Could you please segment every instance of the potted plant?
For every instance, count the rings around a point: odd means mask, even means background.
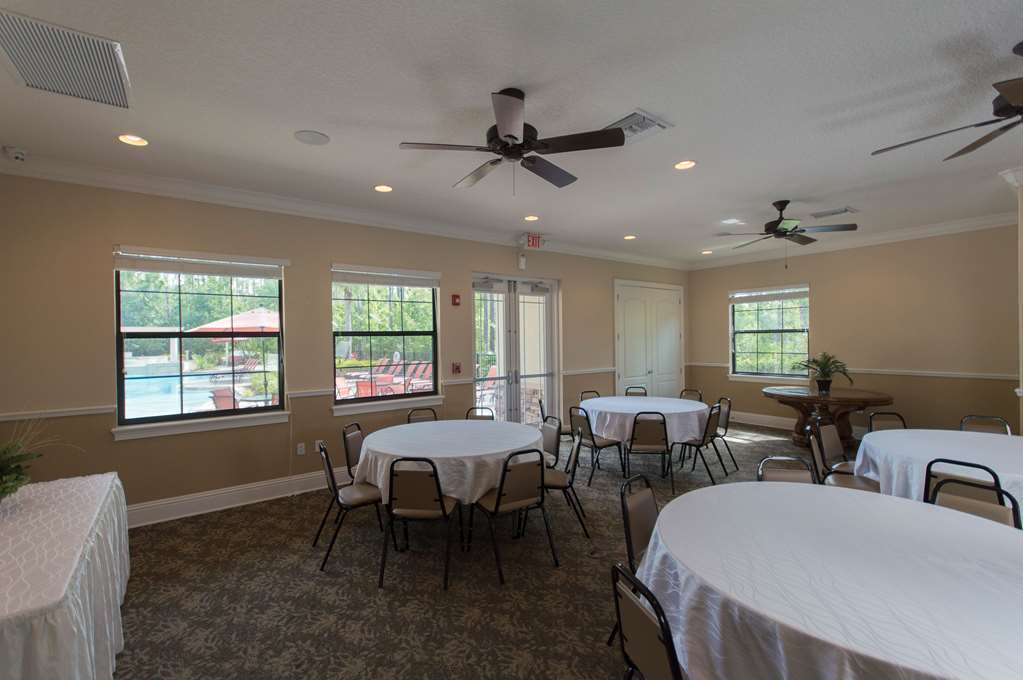
[[[806,370],[815,376],[819,394],[829,394],[833,376],[841,373],[852,385],[854,380],[849,376],[847,365],[835,356],[824,351],[815,357],[794,364],[793,368]]]
[[[39,437],[39,427],[34,423],[30,423],[27,427],[15,430],[14,434],[10,440],[0,444],[0,502],[6,497],[13,494],[22,486],[30,481],[27,471],[29,461],[39,457],[38,449],[53,444],[55,440]]]

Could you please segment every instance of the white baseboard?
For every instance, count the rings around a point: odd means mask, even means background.
[[[326,483],[323,471],[316,471],[307,473],[163,499],[130,505],[127,509],[128,527],[132,528],[202,514],[325,488]],[[347,469],[335,469],[339,485],[348,481]]]
[[[792,430],[795,426],[797,420],[793,417],[776,416],[747,412],[733,411],[730,418],[736,422],[778,429]],[[865,427],[861,426],[853,426],[853,435],[860,439],[867,431]]]

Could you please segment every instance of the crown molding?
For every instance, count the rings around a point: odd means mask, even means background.
[[[1016,189],[1023,187],[1023,167],[1017,167],[1019,168],[1008,169],[1001,172],[999,174],[1010,186]]]
[[[899,242],[988,229],[1018,224],[1018,215],[1014,212],[1009,212],[894,230],[877,234],[863,235],[857,238],[855,243],[829,243],[821,241],[813,245],[809,252],[788,253],[788,259],[804,257],[821,253],[860,248]],[[775,249],[768,252],[731,256],[708,262],[700,262],[692,261],[688,263],[688,270],[704,270],[762,261],[780,261],[786,258]],[[1023,169],[1019,177],[1023,180]]]
[[[192,181],[178,178],[126,173],[34,155],[28,162],[17,163],[9,162],[0,167],[0,174],[4,174],[104,188],[282,214],[486,243],[519,249],[519,234],[506,235],[439,223],[432,223],[387,213],[353,208],[322,202]],[[540,251],[679,270],[687,269],[678,260],[627,254],[545,239],[544,248]]]

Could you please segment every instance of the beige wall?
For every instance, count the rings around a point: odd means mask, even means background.
[[[874,374],[852,371],[856,386],[888,392],[914,427],[956,427],[961,416],[969,412],[1002,415],[1018,428],[1017,379],[1018,361],[1017,310],[1017,230],[1014,226],[789,258],[787,270],[781,260],[762,262],[690,272],[687,289],[688,327],[687,383],[702,388],[709,399],[724,394],[733,397],[736,411],[791,417],[792,411],[760,396],[761,384],[729,380],[728,291],[798,283],[810,284],[810,353],[826,351],[839,355],[852,368],[903,372],[926,371],[1004,376],[999,379],[928,377],[899,374]]]
[[[529,253],[526,273],[516,270],[516,248],[89,187],[0,175],[1,238],[0,275],[6,291],[2,305],[0,414],[115,404],[114,303],[111,251],[115,244],[286,258],[291,261],[284,278],[286,373],[287,390],[329,389],[333,383],[329,264],[339,262],[440,271],[442,275],[439,310],[441,377],[449,378],[451,361],[462,362],[464,378],[472,375],[471,280],[473,272],[536,276],[561,281],[563,369],[571,371],[613,366],[613,279],[618,278],[685,284],[685,272],[545,252]],[[42,479],[109,470],[119,471],[132,503],[258,481],[317,469],[317,455],[294,456],[294,443],[322,438],[335,443],[342,423],[357,419],[369,430],[403,419],[400,411],[334,418],[330,396],[291,399],[292,420],[285,424],[116,442],[112,439],[113,414],[46,419],[46,431],[82,449],[54,449],[33,465],[33,477]],[[611,374],[565,376],[566,409],[584,388],[611,389]],[[459,418],[472,402],[472,386],[446,385],[444,413]],[[14,423],[0,421],[0,437],[6,437]],[[462,294],[462,306],[450,306],[451,293]]]

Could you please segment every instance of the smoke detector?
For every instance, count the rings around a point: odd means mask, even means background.
[[[664,130],[674,127],[674,125],[660,118],[641,109],[637,108],[632,112],[605,127],[604,129],[621,128],[625,134],[625,143],[628,144],[650,136]]]
[[[858,210],[849,206],[845,206],[845,207],[827,210],[811,213],[811,216],[816,219],[820,219],[832,217],[845,214],[853,214],[859,212]]]
[[[11,71],[26,87],[128,109],[130,84],[121,46],[118,42],[73,30],[0,9],[0,51],[10,63]]]

